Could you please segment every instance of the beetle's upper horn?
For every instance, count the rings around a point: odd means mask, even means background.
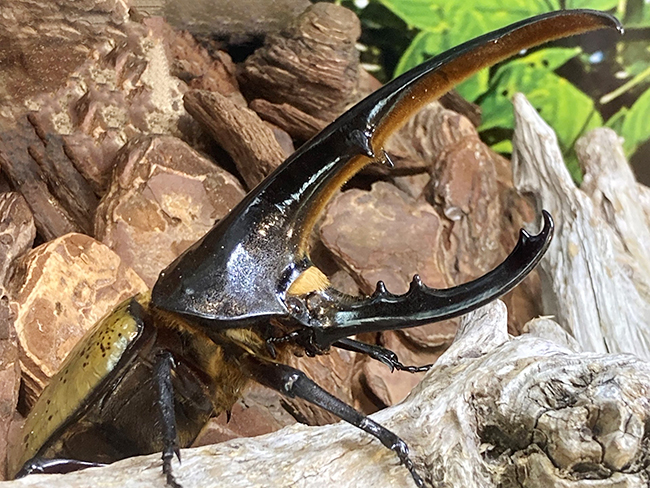
[[[310,234],[321,210],[340,186],[369,162],[387,159],[383,146],[388,137],[422,106],[437,98],[474,73],[523,50],[550,40],[601,28],[622,29],[617,20],[608,14],[587,10],[573,10],[548,13],[519,22],[475,39],[439,55],[390,82],[345,113],[297,151],[255,189],[202,239],[162,272],[152,292],[152,304],[156,307],[204,320],[213,327],[221,323],[225,327],[258,323],[273,317],[296,316],[286,300],[296,291],[293,285],[312,266],[308,255]],[[504,263],[489,279],[511,283],[518,282],[521,273],[528,273],[543,252],[551,233],[550,220],[547,215],[545,229],[538,238],[523,238],[512,259]],[[412,293],[405,298],[433,307],[460,299],[479,304],[486,296],[484,286],[467,285],[457,292],[429,292],[415,283]],[[371,320],[369,314],[390,314],[388,303],[395,303],[394,296],[379,292],[372,308],[343,310],[333,319],[337,325],[350,321],[361,323]],[[489,286],[491,300],[504,286]]]

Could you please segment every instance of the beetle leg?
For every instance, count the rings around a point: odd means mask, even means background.
[[[397,354],[390,350],[381,346],[373,345],[347,338],[343,338],[333,344],[334,347],[364,354],[387,365],[392,370],[405,371],[411,373],[427,372],[434,364],[430,364],[421,366],[407,366],[402,364],[399,360]]]
[[[69,459],[58,458],[52,459],[39,458],[37,457],[26,463],[20,471],[15,476],[16,479],[32,474],[63,474],[80,470],[92,467],[97,467],[106,466],[105,464]]]
[[[167,351],[159,353],[154,369],[154,376],[158,391],[158,404],[160,409],[163,432],[163,444],[164,446],[162,455],[163,465],[163,472],[166,476],[166,480],[168,485],[174,488],[182,488],[175,480],[172,470],[172,460],[175,454],[181,462],[180,452],[177,439],[175,412],[174,411],[174,394],[171,375],[174,364],[174,360],[172,354]]]
[[[396,453],[402,463],[409,471],[418,487],[424,487],[423,480],[417,472],[413,462],[410,458],[407,444],[395,434],[345,403],[325,390],[299,370],[283,364],[263,361],[254,357],[249,357],[246,363],[247,372],[259,383],[292,398],[299,397],[320,407],[377,438],[383,445]]]

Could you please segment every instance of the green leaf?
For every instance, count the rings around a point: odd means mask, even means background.
[[[514,120],[511,99],[516,92],[523,92],[540,114],[556,131],[561,148],[566,155],[577,138],[585,131],[603,124],[599,113],[595,110],[594,103],[589,97],[565,79],[546,69],[530,69],[520,63],[513,64],[504,68],[481,103],[483,123],[480,128],[481,131],[497,127],[506,128],[514,128]]]
[[[432,0],[379,0],[383,5],[403,20],[409,25],[421,29],[430,29],[435,31],[439,25],[443,22],[443,2]]]
[[[467,100],[471,102],[474,102],[488,90],[489,86],[489,68],[482,69],[473,76],[455,87],[459,94]]]
[[[386,7],[411,26],[424,30],[440,32],[440,24],[463,26],[454,31],[453,37],[463,39],[453,45],[460,43],[475,37],[470,31],[477,31],[481,34],[531,16],[560,8],[559,0],[509,0],[505,2],[501,0],[378,0]],[[456,23],[456,21],[469,15],[476,19],[480,18],[479,23],[484,30],[478,28],[471,24],[461,23]]]
[[[511,139],[505,139],[492,145],[491,148],[493,151],[503,154],[512,154],[513,150],[513,145]]]
[[[610,10],[615,8],[619,5],[619,0],[566,0],[566,9],[580,9],[582,8],[600,10]]]
[[[623,146],[627,156],[632,155],[641,144],[650,139],[650,125],[648,122],[650,111],[650,88],[643,93],[629,109],[622,109],[607,122],[607,126],[616,130],[618,134],[625,139]]]
[[[416,35],[416,36],[401,57],[397,65],[393,76],[396,77],[418,65],[435,55],[441,52],[440,47],[440,35],[424,31]]]
[[[629,12],[625,19],[625,24],[626,28],[643,28],[650,27],[650,4],[645,1],[641,4],[634,5],[630,7],[638,7],[636,8],[631,8],[632,12]]]
[[[572,48],[551,48],[541,49],[523,57],[513,59],[508,64],[503,66],[495,73],[495,77],[499,77],[504,70],[519,65],[534,69],[540,69],[548,71],[554,71],[562,66],[571,59],[579,55],[583,51],[578,47]]]

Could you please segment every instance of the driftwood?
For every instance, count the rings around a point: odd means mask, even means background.
[[[573,335],[585,350],[600,352],[630,352],[644,358],[650,358],[650,265],[649,257],[650,227],[647,214],[639,203],[649,190],[636,182],[626,161],[619,140],[613,132],[601,129],[578,144],[578,154],[582,159],[586,172],[584,183],[580,189],[575,186],[564,164],[554,132],[543,121],[522,95],[516,95],[515,100],[516,128],[514,138],[514,154],[513,161],[516,187],[521,191],[533,193],[539,206],[549,210],[556,222],[555,238],[540,266],[543,283],[544,313],[552,315]]]
[[[646,487],[649,479],[643,463],[648,454],[644,427],[650,416],[650,407],[645,399],[650,381],[650,365],[634,356],[581,353],[530,333],[513,339],[507,335],[506,310],[502,302],[496,302],[465,317],[453,344],[403,403],[374,415],[375,419],[397,432],[408,442],[419,470],[432,486],[467,487]],[[407,470],[398,464],[396,456],[357,428],[341,423],[320,427],[293,426],[263,437],[231,440],[227,443],[182,451],[183,464],[173,466],[184,488],[198,487],[329,486],[345,487],[376,486],[414,487]],[[98,486],[163,487],[159,454],[122,461],[111,466],[68,475],[34,476],[3,485],[8,487],[46,486],[51,487]]]

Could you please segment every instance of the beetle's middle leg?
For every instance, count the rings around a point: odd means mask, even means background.
[[[172,354],[167,351],[163,351],[157,357],[157,361],[154,367],[154,377],[156,385],[158,389],[158,403],[160,410],[163,432],[163,444],[164,446],[162,454],[163,466],[163,472],[166,476],[167,484],[173,488],[181,488],[181,485],[177,483],[173,474],[171,462],[175,454],[180,462],[181,457],[178,443],[175,414],[174,409],[174,394],[172,382],[172,369],[174,366],[174,360]]]
[[[348,338],[344,338],[334,342],[332,346],[359,353],[364,354],[387,365],[392,370],[405,371],[411,373],[427,372],[434,364],[430,364],[421,366],[411,366],[403,365],[399,360],[397,354],[390,350],[381,346],[369,344]]]
[[[246,366],[246,370],[256,381],[281,393],[292,398],[298,397],[308,401],[328,411],[377,438],[382,444],[396,453],[402,463],[409,471],[418,487],[424,487],[423,480],[417,472],[413,463],[409,456],[409,450],[407,444],[395,434],[345,403],[322,388],[301,371],[283,364],[269,362],[253,357],[249,357]]]

